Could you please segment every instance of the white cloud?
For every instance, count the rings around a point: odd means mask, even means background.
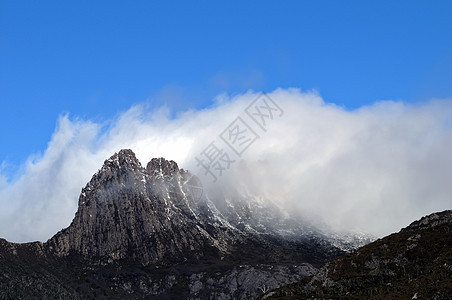
[[[296,89],[280,90],[268,94],[284,111],[284,115],[271,121],[267,132],[255,130],[261,137],[243,154],[243,161],[252,172],[246,176],[266,195],[292,211],[299,211],[301,215],[322,216],[323,220],[332,226],[383,235],[398,230],[420,216],[436,211],[451,208],[452,149],[452,100],[436,100],[414,105],[387,101],[350,111],[332,104],[325,103],[316,93],[302,93]],[[201,173],[194,158],[212,141],[228,150],[217,136],[239,115],[253,126],[242,110],[255,99],[257,94],[249,92],[230,98],[222,94],[213,107],[197,111],[185,111],[172,118],[167,107],[153,110],[145,105],[134,106],[116,119],[104,124],[62,116],[47,149],[42,156],[30,158],[24,167],[23,175],[11,183],[6,183],[0,173],[0,236],[14,241],[46,240],[59,230],[69,225],[77,208],[78,194],[105,159],[122,148],[132,148],[143,165],[153,157],[164,157],[177,161],[180,166]],[[240,178],[240,169],[233,168],[224,175],[229,178]]]

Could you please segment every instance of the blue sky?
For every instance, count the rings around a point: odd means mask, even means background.
[[[0,160],[3,164],[3,173],[13,174],[31,154],[44,152],[53,133],[59,115],[69,113],[71,117],[99,121],[110,119],[134,104],[147,101],[155,106],[166,105],[174,110],[199,109],[211,105],[214,97],[222,92],[232,95],[251,90],[269,92],[277,88],[297,87],[305,91],[315,88],[325,100],[353,109],[380,100],[402,100],[408,102],[424,102],[431,98],[452,97],[452,1],[257,1],[253,2],[233,1],[216,2],[208,1],[185,2],[153,1],[0,1]]]

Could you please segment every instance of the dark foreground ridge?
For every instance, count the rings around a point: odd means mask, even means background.
[[[131,150],[122,150],[106,161],[82,191],[79,198],[78,209],[70,226],[60,231],[45,243],[38,242],[19,244],[0,239],[0,299],[173,299],[251,299],[262,293],[288,283],[295,282],[314,273],[327,262],[345,253],[343,249],[353,248],[350,243],[329,237],[316,229],[289,218],[269,202],[254,201],[252,196],[236,194],[233,198],[219,191],[211,198],[195,189],[194,183],[200,182],[192,174],[179,168],[175,162],[160,158],[152,159],[144,169]]]
[[[348,254],[329,263],[314,275],[306,277],[297,283],[291,284],[265,294],[261,299],[328,299],[332,298],[351,299],[452,299],[452,209],[437,213],[434,213],[414,222],[399,232],[391,235],[359,248],[356,252]]]

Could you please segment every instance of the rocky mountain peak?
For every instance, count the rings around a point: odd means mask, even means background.
[[[90,181],[82,190],[82,192],[79,198],[79,210],[86,202],[87,204],[86,198],[90,198],[93,193],[98,191],[99,186],[103,189],[107,185],[114,189],[118,189],[122,185],[130,183],[130,178],[128,178],[127,174],[131,175],[133,173],[139,174],[145,172],[139,161],[132,150],[128,149],[123,149],[113,155],[109,158],[105,160],[102,166],[92,177]]]
[[[234,186],[227,192],[221,188],[204,190],[199,178],[179,168],[176,162],[160,157],[152,159],[144,168],[131,150],[125,149],[111,156],[91,179],[80,194],[78,209],[70,226],[60,231],[45,243],[35,243],[16,245],[0,240],[0,299],[35,299],[37,286],[43,287],[40,299],[64,298],[69,299],[149,299],[251,299],[264,291],[299,279],[314,272],[315,268],[344,253],[337,246],[337,242],[314,228],[292,219],[269,201],[241,190]]]
[[[182,177],[187,173],[180,171],[176,163],[162,158],[153,158],[144,169],[131,150],[122,150],[109,158],[82,191],[79,200],[79,206],[74,219],[69,227],[61,231],[49,241],[49,245],[60,255],[64,256],[75,253],[111,260],[123,259],[133,257],[144,264],[171,259],[195,258],[202,255],[211,248],[216,248],[213,243],[219,243],[211,230],[207,228],[206,221],[213,216],[208,207],[201,203],[196,204]]]
[[[160,158],[154,158],[149,162],[148,163],[146,168],[149,173],[153,175],[155,174],[159,174],[169,176],[171,176],[178,172],[179,170],[177,163],[172,160],[169,161],[162,157]]]
[[[123,149],[116,153],[106,160],[104,162],[103,168],[124,168],[137,169],[142,167],[140,162],[139,161],[136,157],[134,152],[132,150],[128,149]]]

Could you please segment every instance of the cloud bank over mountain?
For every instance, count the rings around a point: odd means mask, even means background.
[[[263,195],[301,217],[320,219],[330,226],[339,229],[366,231],[380,236],[396,231],[413,220],[432,212],[451,208],[452,200],[452,153],[452,99],[433,100],[416,104],[406,104],[402,102],[382,101],[353,110],[327,103],[316,92],[302,92],[296,89],[279,89],[267,94],[280,109],[269,118],[270,111],[261,110],[267,114],[265,128],[260,127],[245,110],[260,94],[251,92],[235,96],[219,95],[209,108],[174,113],[167,107],[154,108],[141,104],[133,106],[113,120],[100,123],[66,115],[60,117],[53,135],[44,154],[31,156],[13,181],[8,181],[0,172],[0,237],[19,242],[37,240],[45,241],[62,228],[68,226],[74,215],[80,190],[108,157],[123,148],[131,148],[143,164],[155,156],[174,160],[182,167],[198,175],[205,185],[220,184],[224,181],[247,186],[254,193]],[[198,164],[213,145],[229,158],[229,167],[217,174],[217,182]],[[245,127],[255,132],[234,142],[243,144],[239,155],[228,146],[227,139],[233,131],[240,132]]]

